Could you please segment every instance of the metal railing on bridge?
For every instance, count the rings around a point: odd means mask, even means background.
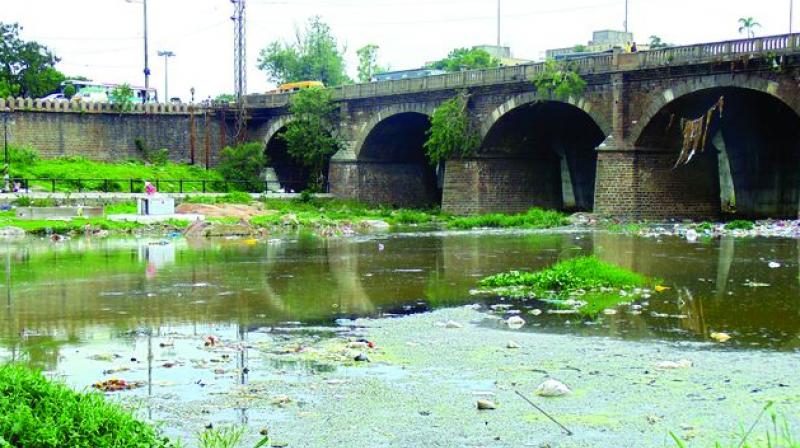
[[[580,74],[604,73],[652,68],[673,65],[731,61],[745,55],[757,56],[782,55],[800,50],[800,34],[781,35],[681,46],[631,53],[616,52],[582,57],[570,61]],[[342,100],[470,87],[529,80],[544,69],[544,62],[491,69],[465,71],[419,78],[346,85],[333,88],[333,99]],[[256,94],[247,96],[247,106],[253,108],[275,108],[287,106],[291,93],[278,94]]]

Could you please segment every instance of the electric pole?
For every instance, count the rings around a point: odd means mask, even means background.
[[[625,33],[629,32],[628,31],[628,24],[629,4],[629,0],[625,0],[625,10],[624,29]]]
[[[793,34],[793,0],[789,0],[789,34]]]
[[[245,137],[246,115],[246,109],[245,105],[246,97],[246,71],[247,67],[246,60],[246,27],[245,6],[246,0],[230,0],[234,5],[234,14],[231,18],[234,23],[234,88],[237,105],[235,141],[239,142],[243,141]]]
[[[501,0],[498,0],[497,3],[497,47],[501,47]]]
[[[150,96],[149,85],[150,70],[149,67],[148,44],[148,23],[147,4],[147,0],[141,0],[143,8],[144,48],[144,68],[143,72],[145,77],[145,94],[144,103],[148,102]],[[128,3],[138,3],[138,1],[130,0],[124,0]]]
[[[175,56],[174,52],[167,50],[163,51],[158,51],[158,56],[163,56],[165,64],[165,81],[164,98],[164,102],[169,102],[170,100],[168,93],[168,59]]]

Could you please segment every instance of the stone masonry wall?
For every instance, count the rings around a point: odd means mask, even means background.
[[[372,204],[388,205],[400,207],[428,207],[436,203],[436,192],[432,185],[432,181],[418,164],[351,162],[335,162],[330,165],[329,173],[330,191],[336,197],[357,200]]]
[[[446,163],[442,207],[445,212],[462,215],[497,212],[510,213],[524,212],[533,207],[560,209],[562,205],[560,174],[559,166],[545,166],[542,160],[504,159],[472,159],[450,161]]]
[[[7,113],[9,142],[16,146],[29,146],[37,150],[42,157],[49,158],[68,156],[78,156],[101,161],[116,161],[141,158],[142,154],[135,145],[136,139],[140,139],[151,149],[168,149],[171,161],[189,163],[192,157],[192,145],[194,145],[194,163],[202,164],[206,163],[206,147],[210,150],[208,160],[213,166],[224,143],[222,121],[216,116],[209,116],[207,122],[202,114],[191,115],[187,113],[128,113],[49,111],[33,108],[28,110],[15,109]]]

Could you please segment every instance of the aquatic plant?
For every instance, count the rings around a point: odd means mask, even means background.
[[[786,416],[775,412],[770,413],[770,423],[763,435],[750,437],[755,429],[767,411],[773,407],[774,402],[768,401],[764,406],[759,414],[746,430],[744,426],[741,427],[740,434],[735,442],[724,446],[720,441],[714,444],[714,448],[722,448],[727,447],[734,448],[800,448],[800,441],[795,434],[789,421]],[[678,436],[673,432],[669,432],[670,436],[678,448],[686,448],[688,445]]]
[[[726,230],[751,230],[756,226],[753,222],[745,220],[735,220],[726,224],[725,227]]]
[[[522,228],[539,229],[550,228],[567,225],[568,221],[566,215],[557,211],[532,208],[525,213],[512,215],[500,214],[488,214],[482,215],[452,218],[448,223],[448,227],[452,229],[495,228],[509,228],[513,227]]]
[[[655,285],[655,281],[632,271],[604,262],[593,256],[588,256],[561,261],[550,267],[536,272],[528,272],[512,271],[498,274],[482,279],[479,284],[482,288],[520,297],[533,297],[553,300],[557,307],[565,300],[574,297],[579,298],[582,304],[578,310],[584,315],[595,315],[605,309],[616,305],[623,301],[632,299],[627,294],[621,295],[619,290],[630,290]]]
[[[0,442],[0,446],[41,447],[85,447],[89,448],[120,447],[169,447],[176,446],[167,439],[159,435],[153,427],[138,420],[117,405],[108,403],[100,393],[80,393],[73,391],[63,384],[46,379],[42,374],[19,365],[11,364],[0,367]]]

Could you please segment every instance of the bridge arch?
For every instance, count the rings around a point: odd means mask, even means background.
[[[263,138],[264,150],[267,159],[267,168],[274,170],[274,177],[277,177],[277,184],[271,183],[269,188],[280,188],[287,192],[299,192],[308,188],[311,183],[311,172],[308,168],[297,161],[289,154],[287,144],[281,137],[281,133],[285,131],[288,125],[296,119],[290,115],[286,115],[277,118],[269,124]],[[327,162],[323,172],[324,177],[323,182],[327,180],[328,174],[328,167]],[[268,170],[268,177],[273,176]]]
[[[426,207],[438,204],[441,200],[441,193],[435,167],[431,166],[428,162],[423,145],[427,139],[427,132],[430,127],[430,116],[433,112],[434,106],[422,103],[397,104],[377,111],[361,128],[354,144],[355,163],[358,167],[358,179],[361,201],[407,207]]]
[[[532,207],[567,210],[593,211],[595,177],[597,157],[596,149],[605,139],[606,132],[586,109],[585,103],[560,101],[530,93],[516,96],[497,108],[483,125],[481,146],[471,163],[476,165],[478,176],[468,188],[459,188],[471,191],[475,199],[471,212],[523,212]],[[453,178],[464,177],[452,172]]]
[[[492,111],[493,112],[482,121],[480,131],[481,138],[485,138],[488,133],[495,124],[499,120],[509,112],[519,107],[538,102],[560,102],[572,105],[580,109],[591,117],[599,128],[603,131],[605,135],[609,135],[612,130],[612,125],[609,117],[596,111],[593,107],[589,97],[585,95],[578,97],[571,97],[566,100],[558,99],[551,95],[543,95],[536,91],[531,92],[526,92],[513,96]]]
[[[672,190],[673,195],[698,210],[706,210],[708,215],[718,215],[722,212],[750,218],[775,217],[797,217],[800,198],[800,110],[797,103],[782,97],[776,83],[758,76],[738,76],[726,75],[694,82],[681,82],[655,95],[631,134],[632,141],[637,149],[662,154],[667,161],[659,176]],[[676,165],[684,140],[682,123],[701,118],[708,124],[703,136],[704,146],[696,152],[688,163]],[[724,97],[724,106],[708,122],[708,110]]]

